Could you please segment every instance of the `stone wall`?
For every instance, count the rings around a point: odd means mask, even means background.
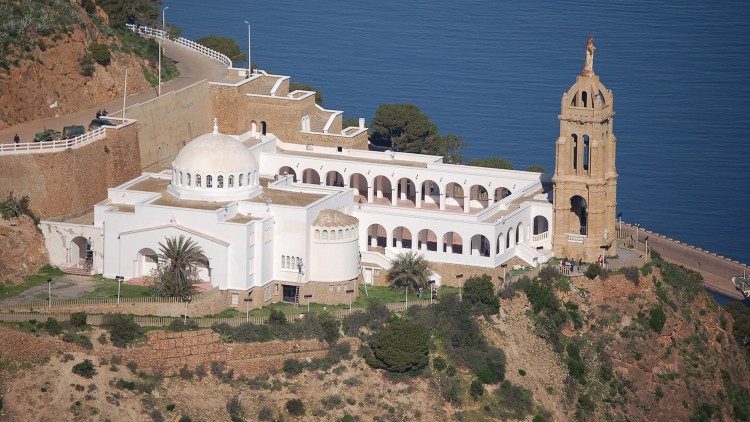
[[[361,279],[348,281],[336,282],[329,282],[313,281],[299,285],[299,303],[302,307],[306,306],[308,300],[312,303],[325,304],[325,305],[348,304],[350,300],[355,301],[358,293],[357,284],[361,283]],[[283,301],[283,285],[296,285],[296,283],[276,281],[260,288],[254,288],[249,291],[226,291],[224,300],[230,307],[233,302],[232,296],[236,295],[237,309],[244,311],[248,305],[243,299],[247,298],[253,299],[249,304],[249,309],[256,309],[274,303]],[[351,293],[346,293],[347,290],[355,290]],[[309,299],[303,296],[312,295]]]
[[[210,97],[208,89],[208,82],[204,80],[184,89],[164,94],[160,97],[147,102],[128,107],[126,111],[126,117],[137,120],[138,134],[140,141],[140,166],[145,171],[156,170],[169,165],[181,148],[188,142],[200,135],[211,131],[213,117]]]
[[[153,331],[148,334],[148,346],[123,350],[123,361],[135,361],[140,369],[150,372],[162,371],[166,375],[176,375],[184,365],[193,372],[197,366],[202,365],[209,371],[212,362],[225,362],[228,369],[234,370],[235,376],[253,377],[267,371],[281,369],[284,360],[291,358],[302,359],[321,357],[327,353],[327,343],[317,340],[274,341],[249,343],[224,343],[218,334],[210,330],[199,330],[197,331],[173,332]]]
[[[129,124],[118,129],[108,128],[106,138],[78,148],[49,153],[0,155],[0,194],[4,199],[11,191],[17,196],[29,195],[31,202],[31,208],[42,218],[48,219],[83,212],[90,209],[93,205],[106,197],[107,188],[118,185],[139,175],[141,171],[137,128],[135,124]]]

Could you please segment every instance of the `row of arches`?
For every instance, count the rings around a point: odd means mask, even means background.
[[[333,170],[325,173],[322,178],[319,172],[311,168],[304,169],[299,175],[290,166],[284,166],[279,169],[279,174],[292,176],[293,181],[311,184],[354,188],[358,192],[355,202],[362,202],[422,208],[469,212],[473,210],[480,210],[488,207],[510,195],[511,191],[505,187],[498,187],[490,191],[483,186],[478,184],[473,185],[466,189],[459,183],[451,182],[443,186],[432,180],[425,180],[418,184],[409,178],[404,177],[394,181],[384,175],[376,176],[370,183],[364,175],[355,172],[347,180],[340,172]]]
[[[589,135],[585,134],[580,137],[576,133],[571,134],[572,142],[572,166],[573,170],[577,170],[581,169],[588,172],[590,163],[590,139]]]
[[[261,121],[259,125],[255,120],[251,120],[250,125],[251,136],[259,135],[258,134],[259,129],[261,135],[266,135],[268,127],[267,123],[265,121]]]
[[[237,188],[249,185],[254,185],[258,183],[257,176],[257,171],[245,173],[238,173],[226,175],[221,174],[217,175],[207,174],[203,175],[186,172],[179,170],[174,170],[172,176],[172,181],[173,185],[185,187],[211,188],[220,189],[225,189]]]
[[[583,90],[575,93],[571,99],[570,105],[573,107],[594,108],[594,102],[596,101],[604,105],[607,103],[602,92],[600,90],[590,98],[589,91]]]
[[[413,232],[404,226],[398,226],[389,233],[381,224],[371,224],[367,230],[367,244],[370,249],[383,249],[387,247],[401,249],[408,249],[456,254],[467,254],[488,257],[492,254],[489,238],[481,234],[476,234],[469,238],[467,245],[464,239],[458,232],[450,231],[439,237],[432,229],[422,229],[416,232],[416,237]],[[505,232],[498,235],[494,254],[498,255],[526,240],[524,233],[525,228],[522,221]],[[533,221],[532,235],[540,235],[549,231],[549,222],[545,216],[536,216]]]
[[[299,257],[293,256],[281,255],[281,268],[288,270],[299,270],[300,264],[301,264],[301,260]]]

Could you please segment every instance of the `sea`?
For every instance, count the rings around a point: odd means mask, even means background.
[[[641,0],[616,1],[383,0],[377,1],[229,0],[225,1],[163,0],[166,21],[181,27],[186,38],[195,39],[208,34],[231,36],[247,50],[247,20],[252,28],[252,59],[262,69],[313,85],[322,92],[326,109],[344,110],[344,117],[365,117],[369,123],[379,103],[416,103],[446,133],[455,133],[465,138],[465,158],[499,155],[511,161],[518,170],[538,163],[551,173],[554,168],[554,143],[559,134],[560,99],[582,69],[586,36],[596,37],[595,71],[615,96],[615,133],[617,137],[618,209],[625,221],[750,264],[750,188],[750,5],[744,1],[706,1],[672,2]]]

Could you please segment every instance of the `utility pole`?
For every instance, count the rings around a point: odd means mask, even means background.
[[[115,277],[118,283],[117,300],[118,305],[120,303],[121,291],[121,283],[124,278],[124,277],[119,275]]]
[[[52,278],[48,278],[47,280],[48,284],[48,307],[51,307],[51,288]]]
[[[165,33],[159,39],[159,46],[158,69],[158,89],[157,96],[161,96],[162,72],[162,65],[161,61],[162,53],[162,48],[163,40],[167,35],[165,24],[165,12],[169,7],[167,6],[162,9],[162,29]]]
[[[252,298],[250,297],[243,299],[246,304],[246,322],[249,322],[249,308],[251,301],[252,303]]]
[[[352,297],[355,290],[353,289],[347,289],[346,292],[349,296],[349,310],[351,314],[352,308]]]

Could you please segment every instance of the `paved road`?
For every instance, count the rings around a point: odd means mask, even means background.
[[[663,258],[700,272],[704,276],[704,281],[708,288],[718,291],[723,294],[741,299],[742,297],[731,282],[731,277],[743,274],[743,270],[750,273],[748,266],[734,263],[728,260],[714,256],[709,253],[676,242],[657,235],[647,233],[639,229],[639,239],[642,243],[644,239],[648,235],[648,247],[660,253]],[[631,233],[635,232],[635,227],[624,224]]]
[[[176,61],[181,75],[177,78],[162,84],[162,94],[184,88],[204,79],[215,80],[224,80],[226,71],[226,65],[178,44],[166,40],[164,44],[164,54]],[[75,125],[87,125],[95,116],[97,110],[107,109],[112,116],[118,117],[117,112],[122,110],[122,97],[91,108],[55,118],[42,119],[24,123],[0,130],[0,143],[12,143],[14,135],[18,133],[22,142],[32,141],[35,134],[47,128],[51,128],[60,131],[64,126]],[[146,101],[156,97],[158,89],[154,87],[146,91],[129,95],[126,102],[128,106]]]

